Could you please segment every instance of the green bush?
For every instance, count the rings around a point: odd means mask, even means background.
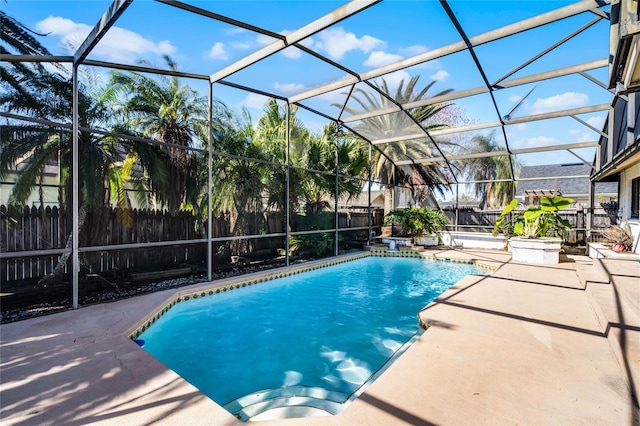
[[[530,206],[527,210],[514,212],[518,204],[517,200],[513,199],[502,212],[500,216],[497,220],[492,235],[496,235],[501,231],[508,236],[516,236],[528,238],[559,237],[564,240],[568,231],[571,227],[570,223],[559,215],[559,211],[566,208],[574,202],[573,199],[560,196],[548,197],[542,196],[540,206]]]
[[[315,234],[311,234],[292,236],[290,240],[290,247],[295,247],[300,251],[307,249],[311,249],[314,253],[315,256],[322,257],[332,254],[334,250],[334,233],[327,232],[329,233]]]
[[[439,237],[445,228],[447,221],[446,216],[438,210],[431,208],[408,208],[406,209],[399,209],[390,211],[385,217],[385,224],[390,225],[398,225],[402,227],[408,236],[413,237],[434,234]]]

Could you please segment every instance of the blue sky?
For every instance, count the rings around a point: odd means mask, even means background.
[[[177,61],[182,71],[209,75],[275,40],[269,37],[148,0],[135,0],[88,58],[132,64],[145,60],[160,68],[164,67],[162,55],[169,55]],[[356,72],[362,73],[434,49],[460,41],[460,37],[437,0],[385,0],[300,42],[305,46]],[[103,0],[55,1],[10,0],[2,5],[4,11],[36,30],[50,34],[40,40],[55,54],[69,54],[69,45],[78,46],[112,2]],[[290,96],[345,77],[344,71],[330,66],[294,47],[290,47],[257,64],[229,76],[228,81],[284,96]],[[281,34],[287,34],[345,4],[339,1],[190,1],[195,6]],[[596,18],[595,14],[586,13],[521,34],[477,47],[476,53],[489,80],[493,82],[557,41]],[[568,1],[471,1],[452,0],[449,4],[469,37],[573,3]],[[612,94],[582,76],[573,75],[539,83],[515,116],[522,116],[610,102]],[[462,51],[385,76],[391,87],[419,73],[421,86],[435,79],[433,94],[446,89],[462,90],[483,86],[483,81],[468,52]],[[513,76],[524,76],[608,56],[608,21],[602,20]],[[525,148],[597,140],[598,134],[570,117],[507,126],[511,148]],[[260,96],[214,84],[214,95],[236,110],[247,106],[254,118],[259,118],[265,99]],[[497,116],[489,94],[455,101],[470,123],[495,122]],[[565,150],[550,153],[520,155],[518,159],[528,165],[580,161]],[[502,115],[535,85],[526,85],[494,92]],[[343,100],[346,88],[303,103],[332,116],[339,110],[331,104]],[[319,130],[326,121],[321,116],[301,111],[299,115],[311,129]],[[581,119],[598,128],[604,126],[604,112],[580,115]],[[587,72],[603,82],[607,76],[606,67]],[[595,149],[576,150],[585,160],[592,161]],[[206,94],[206,83],[184,79],[190,85]],[[494,132],[498,140],[502,139],[499,129],[486,129],[484,133]]]

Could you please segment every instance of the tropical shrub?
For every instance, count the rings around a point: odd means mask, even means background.
[[[305,234],[291,237],[290,242],[290,247],[292,252],[298,250],[302,252],[308,251],[312,256],[319,257],[324,257],[332,254],[334,250],[334,239],[335,235],[332,231],[320,234]]]
[[[407,208],[405,209],[398,209],[390,211],[385,217],[385,224],[389,225],[393,224],[401,226],[406,234],[412,238],[417,236],[434,234],[439,237],[441,233],[445,228],[447,221],[446,216],[438,210],[433,208]]]
[[[560,196],[548,197],[542,196],[540,206],[530,206],[527,210],[521,211],[514,211],[518,204],[517,200],[513,199],[502,212],[497,220],[492,235],[496,235],[501,231],[508,236],[515,236],[529,238],[560,237],[564,240],[569,229],[571,229],[571,224],[565,219],[560,216],[559,211],[566,208],[575,201],[570,198]]]

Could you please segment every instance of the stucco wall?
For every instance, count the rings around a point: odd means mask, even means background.
[[[622,171],[620,175],[620,212],[623,220],[629,220],[630,227],[634,236],[634,250],[636,253],[640,253],[640,219],[630,219],[631,211],[631,181],[636,178],[640,177],[640,161],[634,165]]]

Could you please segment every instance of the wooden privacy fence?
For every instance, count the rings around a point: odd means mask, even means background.
[[[190,213],[171,215],[161,210],[132,210],[130,226],[124,226],[120,210],[113,208],[105,208],[88,215],[80,237],[80,247],[203,239],[207,236],[206,220],[201,221]],[[64,249],[70,233],[70,221],[64,210],[57,207],[30,207],[9,210],[4,204],[0,209],[0,251],[4,253]],[[113,275],[186,265],[203,265],[206,260],[206,242],[159,247],[137,248],[126,248],[93,252],[84,252],[80,254],[83,273],[95,273]],[[50,273],[58,262],[59,254],[38,254],[2,259],[0,263],[0,281],[14,281],[26,279],[38,279]],[[284,233],[284,213],[277,212],[246,213],[244,217],[249,225],[251,233],[261,234]],[[276,249],[283,247],[284,238],[260,238],[251,240],[251,244],[237,245],[248,251],[271,251],[276,253]],[[368,214],[364,212],[339,212],[339,225],[341,229],[367,226]],[[214,238],[231,236],[231,220],[228,214],[212,219],[212,234]],[[381,212],[373,212],[374,224],[381,222]],[[214,253],[224,243],[214,243]]]
[[[37,208],[9,209],[3,204],[0,208],[0,252],[31,251],[64,248],[68,234],[63,210],[56,207]],[[7,281],[44,276],[51,272],[58,262],[59,255],[54,254],[22,258],[3,259],[0,263],[0,280]]]
[[[4,252],[51,249],[61,248],[65,246],[67,232],[64,219],[64,212],[57,207],[38,208],[30,208],[18,209],[9,211],[3,204],[0,208],[0,217],[2,221],[0,225],[1,234],[0,245],[0,250]]]
[[[172,216],[160,211],[132,210],[132,225],[128,227],[123,225],[118,209],[106,208],[101,211],[93,212],[88,215],[81,234],[80,245],[107,245],[193,239],[199,238],[194,216],[187,214]],[[64,210],[57,207],[28,207],[10,210],[5,206],[0,206],[0,249],[3,253],[57,249],[64,249],[70,234],[69,220]],[[147,269],[160,264],[190,263],[199,258],[203,259],[207,248],[194,244],[181,246],[129,249],[81,253],[81,263],[85,272],[110,273],[129,270],[135,268]],[[41,254],[2,259],[0,263],[0,279],[8,281],[40,278],[50,273],[59,261],[59,254]],[[218,235],[229,235],[224,221],[215,221],[213,229]]]
[[[89,215],[81,236],[80,247],[203,239],[207,236],[206,221],[200,221],[190,213],[171,215],[166,212],[157,210],[132,210],[131,226],[124,226],[118,209],[106,208]],[[4,253],[27,251],[40,251],[64,248],[70,232],[69,220],[64,210],[57,207],[36,208],[32,207],[10,210],[5,206],[0,206],[0,251]],[[206,260],[206,243],[195,243],[160,247],[130,248],[81,253],[81,261],[84,272],[114,275],[187,265],[203,265]],[[14,281],[26,279],[38,279],[50,273],[58,262],[59,255],[49,253],[7,258],[0,261],[0,281]],[[477,211],[470,209],[458,209],[458,230],[472,232],[490,232],[500,211]],[[246,213],[244,218],[249,225],[250,234],[271,234],[284,232],[284,213],[276,212]],[[243,256],[258,253],[275,252],[284,245],[281,237],[252,239],[244,244],[232,244],[232,253]],[[562,216],[566,218],[576,230],[572,231],[569,242],[583,241],[586,222],[586,210],[578,209],[562,211]],[[366,211],[343,211],[338,214],[338,225],[341,230],[368,226],[368,215]],[[212,234],[214,238],[231,236],[231,220],[228,214],[212,219]],[[615,211],[593,215],[592,230],[603,229],[616,222]],[[453,210],[444,210],[448,220],[448,229],[455,229],[457,213]],[[377,209],[372,212],[373,227],[381,225],[383,220],[383,211]],[[214,254],[224,242],[214,243]]]
[[[444,212],[447,218],[447,229],[452,230],[456,230],[464,232],[492,232],[495,222],[500,215],[501,211],[497,210],[492,211],[490,210],[478,211],[471,208],[461,208],[457,210],[457,225],[456,222],[456,209],[445,209]],[[586,231],[587,209],[580,207],[564,210],[559,214],[570,223],[573,229],[568,233],[567,240],[570,243],[575,243],[584,242],[586,238]],[[597,209],[598,213],[594,213],[592,217],[591,231],[595,231],[602,230],[617,223],[617,208],[611,209]],[[590,237],[590,242],[594,239]]]

